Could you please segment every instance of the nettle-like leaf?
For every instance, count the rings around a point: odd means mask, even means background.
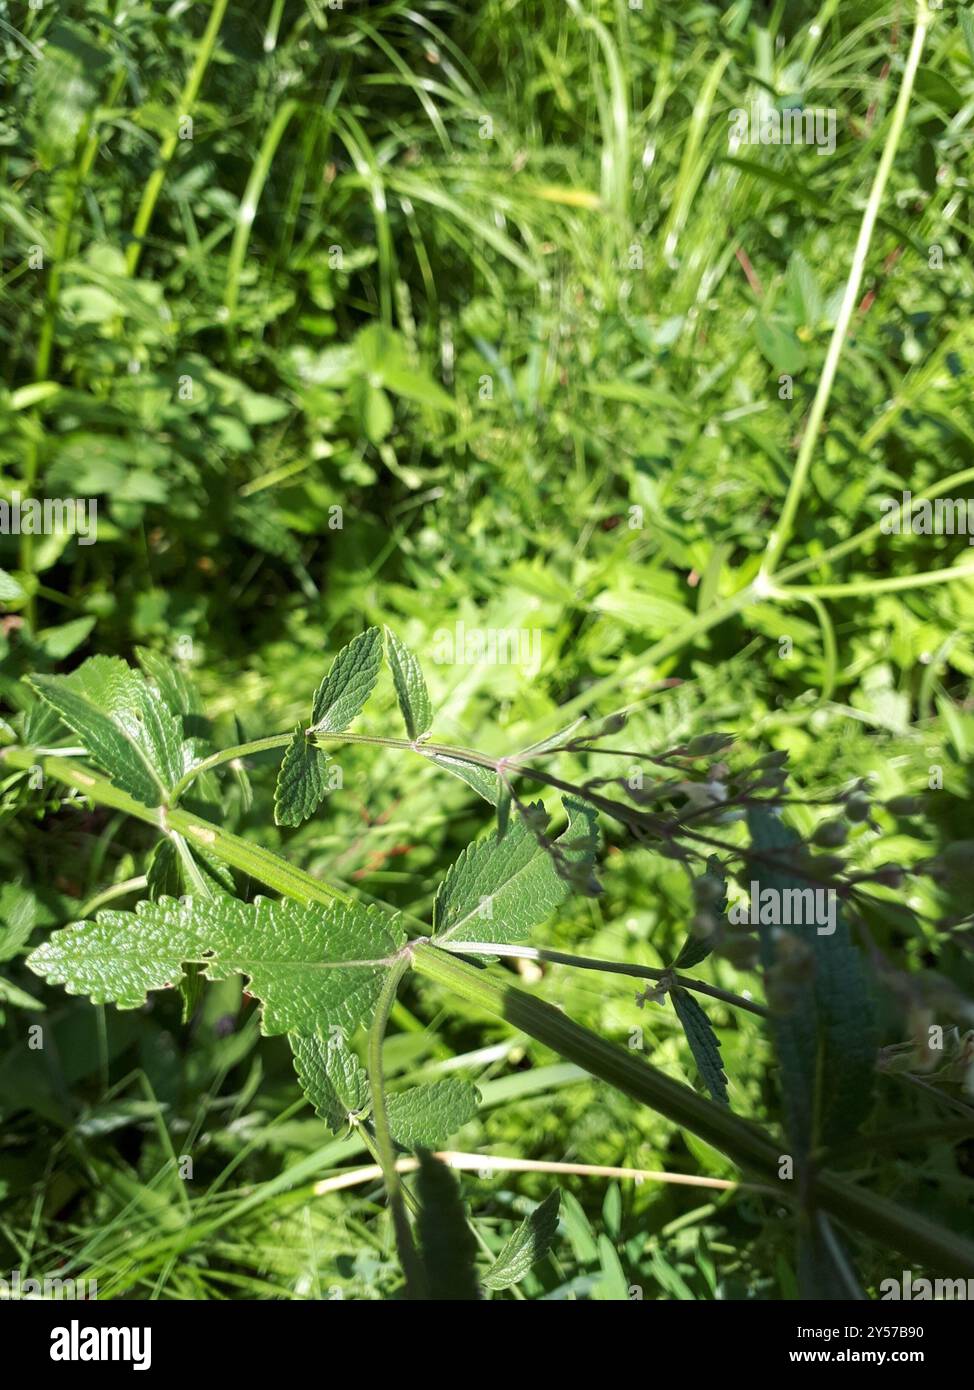
[[[424,753],[434,763],[461,780],[491,805],[496,806],[500,792],[500,782],[496,772],[481,765],[469,762],[441,753]]]
[[[761,961],[765,972],[783,982],[787,1004],[772,1011],[772,1032],[780,1061],[788,1137],[798,1154],[805,1156],[817,1145],[827,1145],[854,1135],[871,1110],[875,1078],[876,1042],[875,1012],[861,956],[854,946],[847,923],[836,910],[834,933],[820,935],[814,925],[760,926]],[[797,836],[776,815],[756,808],[747,814],[752,843],[757,850],[776,852],[792,850],[800,843]],[[810,888],[808,880],[754,863],[751,874],[760,892],[771,887],[779,893]]]
[[[339,652],[314,698],[311,725],[314,733],[336,733],[344,731],[361,711],[375,686],[382,659],[382,636],[378,627],[371,627],[355,638]]]
[[[90,757],[116,784],[142,803],[155,807],[166,802],[170,791],[192,762],[192,751],[184,739],[179,719],[168,706],[160,692],[118,657],[94,656],[68,676],[33,676],[30,683],[61,719],[81,739]]]
[[[140,1008],[150,990],[172,987],[183,978],[183,964],[200,963],[208,980],[221,980],[238,973],[248,977],[248,990],[262,1002],[262,1030],[266,1036],[289,1032],[311,1034],[324,1023],[350,1031],[371,1015],[391,962],[405,935],[388,914],[373,906],[330,904],[326,906],[260,899],[249,905],[222,894],[212,900],[167,898],[140,904],[135,912],[104,911],[95,920],[60,929],[27,958],[28,967],[54,984],[63,984],[70,994],[85,994],[95,1003],[114,1002],[121,1008]]]
[[[409,738],[414,740],[428,733],[432,723],[432,704],[418,658],[387,626],[386,631],[388,657],[397,697]]]
[[[678,986],[670,992],[675,1011],[683,1028],[701,1076],[714,1100],[729,1106],[726,1076],[723,1071],[719,1040],[706,1014],[692,994]]]
[[[402,1147],[411,1149],[419,1147],[431,1148],[441,1144],[475,1117],[480,1100],[478,1089],[469,1081],[452,1078],[427,1085],[418,1086],[390,1096],[387,1105],[390,1128],[394,1138]]]
[[[366,1111],[370,1102],[367,1072],[346,1042],[341,1028],[334,1024],[326,1028],[321,1026],[305,1036],[293,1033],[289,1035],[296,1072],[304,1094],[319,1116],[332,1132],[338,1133],[348,1125],[351,1118]]]
[[[375,686],[382,659],[382,634],[376,626],[363,632],[340,650],[314,697],[309,730],[296,729],[286,750],[275,789],[275,822],[280,825],[298,826],[313,814],[329,789],[327,775],[328,755],[308,741],[313,734],[343,733],[361,711]]]
[[[483,1281],[487,1288],[494,1291],[509,1288],[522,1280],[534,1264],[545,1256],[553,1246],[557,1232],[559,1216],[560,1192],[555,1188],[519,1225],[505,1243]]]
[[[501,838],[496,832],[467,848],[450,868],[438,891],[434,907],[434,940],[441,942],[452,940],[509,943],[524,937],[558,907],[570,893],[570,884],[564,873],[592,866],[597,842],[594,811],[581,803],[567,798],[564,803],[570,824],[551,846],[545,847],[520,815]],[[540,802],[530,809],[535,816],[544,816]],[[562,863],[556,865],[555,853]]]
[[[313,815],[328,791],[328,766],[331,760],[326,752],[310,743],[303,730],[299,726],[294,731],[280,768],[274,795],[274,808],[275,822],[279,825],[298,826]]]

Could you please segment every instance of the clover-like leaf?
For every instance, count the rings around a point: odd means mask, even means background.
[[[370,1016],[403,934],[390,916],[376,907],[353,904],[308,905],[259,899],[250,905],[221,894],[211,900],[166,898],[140,904],[135,912],[103,911],[95,920],[60,929],[28,957],[27,964],[37,974],[97,1003],[114,1002],[123,1009],[142,1006],[148,991],[173,986],[182,979],[184,963],[199,962],[209,980],[222,980],[235,973],[248,977],[248,991],[262,1001],[262,1030],[267,1036],[290,1031],[308,1035],[325,1023],[350,1031]]]
[[[571,892],[566,872],[592,865],[597,841],[594,811],[580,802],[565,799],[570,824],[558,839],[545,846],[520,815],[500,838],[497,831],[467,848],[453,864],[439,887],[434,908],[435,940],[473,940],[491,943],[513,942],[527,935],[533,927],[546,919]],[[544,815],[540,803],[530,809],[536,818]]]

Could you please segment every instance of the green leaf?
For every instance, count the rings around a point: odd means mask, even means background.
[[[33,676],[30,683],[70,729],[80,738],[93,761],[119,786],[143,803],[153,807],[165,803],[170,791],[188,767],[191,755],[178,720],[157,691],[118,657],[95,656],[67,676]]]
[[[728,1106],[727,1079],[722,1069],[719,1040],[706,1014],[691,993],[678,987],[669,992],[674,1008],[682,1026],[701,1075],[713,1099]]]
[[[515,1285],[526,1276],[533,1264],[544,1257],[552,1247],[557,1233],[560,1201],[560,1192],[556,1188],[533,1210],[515,1230],[502,1248],[483,1281],[488,1290],[501,1290]]]
[[[458,1183],[449,1168],[423,1148],[419,1152],[419,1172],[417,1182],[417,1194],[420,1206],[418,1219],[419,1251],[426,1277],[427,1298],[437,1301],[479,1301],[480,1293],[475,1271],[476,1242],[467,1222]]]
[[[296,1072],[304,1094],[319,1116],[333,1132],[338,1133],[347,1127],[351,1117],[363,1113],[369,1105],[369,1089],[367,1073],[347,1044],[340,1028],[334,1025],[329,1028],[320,1027],[305,1036],[293,1033],[289,1035]]]
[[[475,1086],[467,1080],[450,1079],[412,1088],[389,1097],[387,1107],[391,1131],[396,1141],[403,1147],[411,1149],[440,1145],[476,1116],[480,1096]]]
[[[496,806],[499,795],[499,780],[495,772],[478,764],[470,763],[442,754],[426,753],[425,755],[439,766],[450,772],[464,782],[486,801]]]
[[[0,890],[0,962],[12,959],[20,950],[36,927],[45,919],[46,915],[34,893],[17,883],[6,883]]]
[[[563,872],[587,868],[593,863],[596,845],[595,814],[580,802],[565,800],[570,825],[557,840],[545,848],[521,815],[500,839],[497,831],[466,849],[450,868],[437,893],[433,916],[435,941],[472,940],[496,943],[514,941],[527,935],[533,927],[545,920],[568,895],[571,887]],[[556,866],[555,855],[560,859],[562,872]],[[534,812],[543,813],[540,802]]]
[[[299,726],[294,731],[280,768],[274,794],[274,818],[277,825],[297,826],[313,815],[328,792],[328,766],[331,760],[327,753],[310,742]]]
[[[392,957],[404,940],[402,931],[380,908],[357,905],[311,905],[259,899],[250,905],[221,895],[211,900],[167,898],[140,904],[135,912],[104,911],[94,920],[58,930],[26,959],[30,969],[54,983],[64,984],[69,994],[85,994],[95,1003],[114,1002],[121,1008],[140,1008],[150,990],[172,987],[183,977],[183,963],[197,962],[209,980],[222,980],[235,973],[248,976],[248,991],[263,1002],[262,1029],[266,1036],[290,1031],[309,1035],[325,1022],[350,1032],[372,1012]]]
[[[5,977],[0,976],[0,1004],[5,1003],[15,1007],[37,1011],[44,1011],[45,1005],[15,985]]]
[[[386,626],[388,656],[398,700],[409,738],[414,740],[427,733],[432,725],[432,708],[426,683],[418,660],[414,653]]]
[[[715,943],[715,937],[700,937],[689,932],[673,965],[674,969],[683,970],[691,968],[709,956]],[[711,856],[708,862],[707,872],[702,876],[704,880],[713,884],[715,894],[714,901],[709,910],[715,918],[723,917],[727,906],[726,881],[717,856]]]
[[[789,1141],[803,1159],[817,1145],[827,1145],[854,1135],[871,1110],[875,1077],[876,1038],[875,1012],[862,961],[842,914],[836,911],[836,930],[821,936],[813,926],[760,926],[761,962],[768,977],[783,984],[788,1004],[772,1010],[772,1030],[779,1059]],[[747,816],[753,846],[761,852],[791,851],[801,842],[775,814],[753,808]],[[808,880],[770,868],[755,860],[750,871],[759,892],[771,887],[779,892],[809,888]],[[796,950],[811,968],[794,961]]]
[[[361,711],[375,685],[382,659],[382,635],[379,628],[371,627],[354,639],[339,652],[314,698],[311,722],[313,733],[338,733],[344,731]]]
[[[183,885],[179,857],[175,844],[170,838],[164,838],[157,843],[152,853],[146,873],[148,897],[154,900],[165,897],[176,897],[181,893]]]

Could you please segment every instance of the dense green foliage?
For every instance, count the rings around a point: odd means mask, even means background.
[[[974,1275],[974,968],[971,961],[974,568],[966,535],[887,534],[881,502],[904,493],[965,498],[973,486],[970,155],[974,139],[974,18],[905,3],[528,0],[138,4],[3,6],[0,497],[95,498],[98,537],[0,534],[0,1269],[98,1279],[100,1297],[590,1298],[847,1297],[907,1268]],[[836,150],[728,143],[729,117],[761,99],[836,108]],[[812,883],[839,895],[828,934],[727,915]],[[455,1175],[429,1155],[455,1143]]]

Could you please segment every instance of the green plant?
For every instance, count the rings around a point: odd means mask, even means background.
[[[500,758],[431,741],[432,706],[418,661],[391,632],[387,649],[407,739],[348,732],[376,686],[383,654],[382,632],[372,627],[341,650],[314,696],[309,726],[203,756],[188,731],[195,703],[182,670],[146,654],[144,675],[115,660],[94,657],[68,676],[36,676],[32,686],[110,781],[63,756],[15,746],[4,750],[4,762],[77,787],[92,804],[114,806],[164,832],[147,881],[150,897],[132,912],[110,909],[54,933],[26,961],[32,972],[94,1001],[138,1009],[150,991],[178,987],[192,1009],[200,976],[216,982],[241,973],[262,1007],[262,1032],[289,1036],[304,1093],[332,1129],[353,1125],[382,1164],[408,1296],[423,1297],[444,1286],[435,1251],[444,1243],[429,1206],[443,1186],[421,1153],[420,1226],[429,1249],[417,1252],[396,1156],[397,1145],[422,1151],[442,1142],[470,1117],[478,1098],[470,1083],[445,1081],[387,1097],[382,1062],[383,1035],[402,979],[412,969],[514,1025],[702,1138],[784,1196],[796,1213],[805,1287],[838,1296],[856,1281],[829,1225],[831,1219],[942,1268],[974,1270],[974,1246],[830,1170],[831,1154],[853,1138],[870,1111],[876,1053],[870,996],[861,958],[842,919],[823,941],[763,925],[757,942],[772,1003],[771,1023],[783,1073],[787,1149],[730,1110],[717,1038],[694,992],[763,1014],[755,1004],[682,973],[715,950],[733,952],[747,943],[722,927],[723,877],[735,864],[761,875],[761,893],[827,883],[856,902],[884,873],[851,874],[832,856],[815,856],[771,811],[787,797],[782,758],[763,758],[736,768],[721,760],[731,740],[713,733],[653,754],[628,752],[604,741],[625,728],[625,717],[612,717],[587,733],[574,726],[542,744]],[[467,778],[471,768],[491,779],[477,789],[497,803],[496,831],[468,847],[441,880],[429,927],[379,903],[364,904],[198,816],[191,807],[193,787],[219,767],[271,748],[286,747],[275,799],[277,819],[293,825],[313,815],[327,791],[328,752],[337,740],[399,748]],[[712,1100],[698,1094],[507,983],[502,974],[474,968],[463,956],[503,958],[573,892],[596,893],[597,814],[620,826],[629,838],[686,864],[700,908],[693,933],[664,972],[544,951],[533,953],[552,962],[655,979],[657,1002],[669,994]],[[569,781],[535,765],[554,756],[637,758],[659,775],[651,782],[608,776]],[[552,838],[543,804],[521,799],[523,781],[563,793],[568,828]],[[279,900],[242,901],[218,869],[222,863],[282,894]],[[349,1043],[360,1025],[369,1032],[365,1069]],[[858,791],[837,798],[855,824],[863,797]],[[174,898],[177,864],[189,893]],[[747,840],[733,833],[743,816],[751,832]],[[485,1275],[488,1286],[503,1279],[497,1266]]]

